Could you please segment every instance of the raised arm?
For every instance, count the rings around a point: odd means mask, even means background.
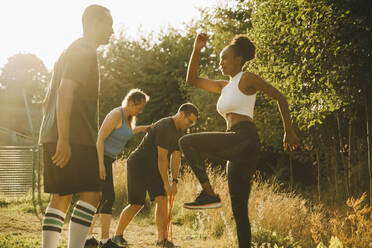
[[[288,103],[286,97],[278,90],[275,87],[268,83],[259,76],[249,72],[245,72],[239,84],[239,88],[244,92],[248,89],[259,91],[276,100],[278,105],[279,110],[282,118],[284,130],[284,135],[283,144],[284,150],[290,149],[291,151],[296,149],[299,145],[299,140],[296,135],[291,125],[289,109]]]
[[[211,92],[220,94],[222,89],[228,82],[221,80],[212,80],[200,77],[199,77],[198,73],[198,69],[201,50],[206,44],[206,43],[209,38],[207,34],[202,33],[197,35],[195,39],[194,46],[189,63],[186,78],[186,82],[191,85],[205,90]]]
[[[62,168],[66,166],[71,156],[70,135],[70,121],[72,105],[73,100],[74,92],[78,84],[76,81],[68,79],[62,79],[59,87],[57,93],[57,106],[56,104],[57,121],[58,139],[57,141],[56,152],[52,158],[54,164]]]
[[[99,130],[96,145],[97,152],[99,164],[100,179],[105,180],[106,178],[106,172],[104,164],[104,142],[105,140],[119,124],[121,122],[122,116],[121,118],[121,113],[115,109],[114,109],[107,115],[106,116]]]

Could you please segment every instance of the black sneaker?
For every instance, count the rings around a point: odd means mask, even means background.
[[[100,244],[100,246],[98,247],[103,248],[123,248],[126,246],[120,246],[115,243],[110,239],[108,239],[108,240],[104,245],[101,241]]]
[[[183,204],[184,208],[191,209],[206,209],[217,208],[222,207],[222,203],[220,199],[219,195],[218,195],[215,197],[208,195],[203,189],[196,198],[194,202],[186,203]]]
[[[160,247],[169,248],[173,248],[177,247],[176,245],[167,239],[162,240],[164,241],[158,241],[156,242],[156,246]]]
[[[90,248],[97,247],[99,243],[98,242],[94,237],[91,238],[86,240],[84,247],[85,248]]]
[[[124,239],[122,235],[117,235],[110,239],[110,241],[111,241],[115,244],[119,246],[120,247],[126,247],[128,244],[128,242]]]

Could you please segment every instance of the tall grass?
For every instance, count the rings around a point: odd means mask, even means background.
[[[276,246],[287,248],[294,247],[313,248],[359,247],[357,248],[372,247],[372,222],[371,215],[372,207],[365,203],[367,199],[367,193],[357,198],[349,198],[342,210],[347,208],[346,212],[327,208],[319,204],[315,204],[311,201],[304,198],[299,194],[282,190],[282,185],[276,179],[264,180],[257,175],[253,180],[248,209],[252,230],[254,247],[266,248]],[[186,238],[199,239],[218,238],[227,248],[236,247],[236,239],[235,226],[230,205],[226,176],[224,171],[207,169],[210,180],[216,192],[220,194],[224,204],[222,208],[213,210],[197,211],[187,210],[182,207],[184,202],[192,201],[200,188],[199,184],[187,165],[183,170],[179,184],[172,214],[172,224],[182,226],[182,236]],[[36,244],[40,239],[40,222],[32,222],[30,217],[34,210],[31,194],[21,197],[0,197],[0,210],[7,214],[13,213],[15,218],[21,215],[30,219],[30,230],[37,230],[38,236],[30,234],[29,243]],[[114,165],[114,180],[116,195],[113,214],[117,217],[127,204],[126,173],[126,160],[119,160]],[[139,216],[138,220],[144,224],[154,224],[154,204],[147,199],[144,209]],[[19,242],[22,238],[15,237],[9,240],[8,234],[0,235],[0,247],[13,247],[12,243]],[[49,194],[42,194],[42,203],[45,207],[49,199]],[[25,243],[25,248],[34,246]],[[39,211],[39,217],[44,214]]]
[[[275,243],[280,247],[314,247],[338,240],[345,244],[354,247],[364,247],[371,236],[371,207],[362,207],[365,196],[359,199],[349,199],[347,203],[350,209],[347,213],[341,214],[327,210],[320,204],[315,204],[309,200],[305,199],[299,194],[282,190],[281,184],[276,179],[264,180],[257,174],[253,180],[248,209],[252,229],[253,239],[256,247],[273,247]],[[235,225],[231,209],[226,175],[224,171],[213,171],[208,168],[208,174],[215,191],[219,194],[223,202],[223,207],[219,209],[202,211],[187,210],[182,207],[183,203],[192,201],[200,188],[199,183],[187,165],[183,170],[180,180],[172,214],[172,224],[185,226],[185,235],[192,238],[208,239],[208,237],[219,238],[228,247],[234,247],[236,240]],[[116,201],[114,207],[114,215],[119,215],[120,211],[127,205],[126,174],[126,160],[119,160],[114,165],[114,180],[116,195]],[[142,212],[142,217],[148,218],[149,223],[153,223],[153,205],[147,197],[145,208]]]
[[[127,180],[126,165],[126,161],[124,160],[116,160],[113,164],[113,176],[115,192],[115,201],[113,207],[113,214],[115,215],[120,214],[121,210],[126,206],[128,202],[127,189]]]
[[[276,246],[285,248],[296,247],[310,248],[315,247],[319,248],[354,247],[361,248],[372,247],[372,222],[371,215],[372,207],[364,202],[368,199],[366,193],[358,198],[349,198],[345,205],[346,211],[327,209],[320,204],[315,204],[311,201],[304,198],[299,194],[282,190],[282,185],[276,179],[264,180],[257,175],[253,180],[248,209],[252,230],[254,247],[266,248]],[[208,169],[208,174],[215,191],[219,193],[224,204],[222,208],[213,210],[197,211],[187,210],[182,207],[184,202],[192,201],[200,188],[199,184],[187,165],[183,170],[180,180],[172,214],[172,224],[182,226],[182,236],[186,238],[199,239],[218,238],[227,248],[236,247],[236,239],[235,226],[230,205],[226,176],[224,171]],[[20,216],[27,217],[30,222],[29,230],[34,230],[38,235],[30,234],[29,243],[36,244],[40,239],[40,222],[32,222],[31,214],[35,214],[31,194],[21,197],[0,197],[0,209],[2,213],[16,219]],[[120,160],[114,163],[114,181],[116,196],[113,213],[116,218],[127,204],[126,173],[126,160]],[[138,220],[144,224],[154,224],[154,204],[147,199],[145,209],[141,211]],[[22,238],[14,237],[10,240],[8,234],[0,235],[0,247],[14,247],[13,243],[19,243]],[[42,203],[45,207],[49,199],[49,194],[42,194]],[[34,246],[25,243],[25,248]],[[43,215],[39,209],[39,217]]]

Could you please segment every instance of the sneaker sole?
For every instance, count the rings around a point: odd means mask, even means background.
[[[128,244],[130,243],[123,245],[118,245],[115,243],[117,246],[118,247],[122,248],[126,248],[132,246],[132,244]]]
[[[121,248],[125,248],[130,246],[133,244],[131,243],[127,243],[124,245],[118,245],[117,243],[113,242],[114,244]]]
[[[189,209],[209,209],[218,208],[222,207],[222,203],[220,202],[216,203],[212,203],[204,205],[183,205],[184,208]]]

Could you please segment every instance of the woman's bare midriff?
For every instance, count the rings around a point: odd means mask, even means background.
[[[233,126],[241,122],[250,122],[254,123],[252,118],[248,116],[238,114],[234,113],[228,113],[227,112],[225,120],[226,118],[227,129],[229,129]]]

